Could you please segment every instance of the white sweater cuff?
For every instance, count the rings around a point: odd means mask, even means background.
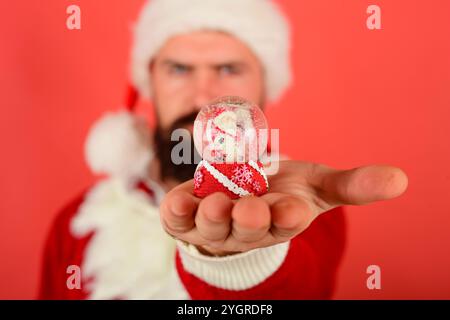
[[[204,255],[199,252],[195,246],[178,241],[177,244],[179,250],[181,261],[185,270],[201,279],[211,285],[222,289],[235,290],[244,290],[250,288],[259,284],[272,275],[283,263],[289,248],[289,241],[269,247],[256,249],[233,255],[222,257],[213,257]]]

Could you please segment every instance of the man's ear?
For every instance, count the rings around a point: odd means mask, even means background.
[[[151,77],[152,74],[154,69],[155,63],[155,59],[153,58],[150,62],[148,66],[148,70],[150,74]]]
[[[259,104],[258,105],[263,112],[267,111],[266,110],[266,95],[265,90],[262,90],[261,96],[259,100]]]

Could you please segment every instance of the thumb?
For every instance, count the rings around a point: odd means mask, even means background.
[[[321,189],[328,202],[337,205],[360,205],[382,200],[388,200],[399,196],[404,193],[408,185],[408,177],[400,168],[383,165],[370,165],[347,170],[334,170],[325,175],[321,182]]]

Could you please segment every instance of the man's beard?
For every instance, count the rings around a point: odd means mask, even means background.
[[[191,158],[189,163],[174,164],[171,158],[172,149],[181,141],[171,141],[171,135],[174,130],[186,127],[193,124],[199,111],[194,111],[182,117],[175,121],[167,130],[160,127],[160,123],[158,113],[156,113],[157,123],[154,134],[155,155],[159,162],[160,180],[165,181],[173,179],[181,183],[193,178],[197,165],[194,159],[201,159],[194,145],[193,136],[191,133],[190,137],[190,141],[189,145]],[[259,106],[262,107],[265,105],[265,96],[262,96],[260,100]],[[182,158],[183,154],[180,155]]]
[[[175,129],[184,128],[189,125],[193,124],[197,115],[196,111],[184,116],[173,123],[169,129],[162,129],[159,125],[159,120],[154,133],[155,155],[159,161],[160,171],[160,180],[165,181],[173,179],[181,183],[193,178],[197,166],[194,160],[198,156],[194,144],[192,134],[190,136],[190,147],[191,161],[188,163],[175,164],[171,158],[172,148],[181,142],[177,141],[171,141],[171,137],[172,133]],[[180,156],[183,156],[182,150]]]

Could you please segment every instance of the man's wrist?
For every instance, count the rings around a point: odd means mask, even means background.
[[[222,257],[236,254],[241,252],[226,251],[219,249],[213,248],[209,246],[195,246],[200,253],[204,255],[209,256]]]
[[[194,275],[209,284],[219,288],[231,290],[244,290],[254,286],[262,282],[273,274],[282,264],[288,252],[290,241],[271,246],[233,254],[226,256],[210,256],[203,254],[199,251],[197,246],[191,245],[179,240],[177,242],[178,250],[184,270]]]

